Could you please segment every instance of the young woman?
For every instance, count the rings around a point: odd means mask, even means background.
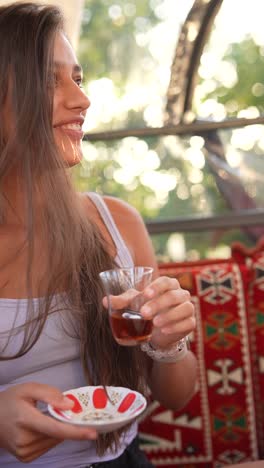
[[[90,428],[61,423],[46,414],[46,403],[68,410],[73,403],[62,395],[64,390],[89,384],[126,386],[144,392],[148,385],[154,397],[168,407],[176,409],[184,405],[193,393],[196,379],[196,361],[191,351],[177,351],[177,342],[195,328],[194,312],[188,292],[182,290],[175,279],[159,277],[152,247],[142,220],[137,212],[122,201],[109,197],[101,198],[94,194],[77,194],[71,185],[69,169],[82,159],[82,125],[90,103],[82,88],[82,71],[63,29],[61,13],[56,7],[18,2],[0,8],[0,243],[0,467],[13,468],[30,461],[33,467],[58,468],[94,466],[107,467],[151,466],[137,447],[137,427],[134,422],[126,431],[99,436]],[[104,307],[102,288],[99,279],[99,272],[117,265],[153,265],[155,278],[144,293],[147,300],[141,314],[153,319],[154,327],[150,346],[146,353],[139,347],[131,348],[117,345],[112,337]]]

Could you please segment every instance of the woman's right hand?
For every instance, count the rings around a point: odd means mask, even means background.
[[[96,431],[88,427],[80,427],[58,421],[49,416],[42,414],[36,407],[37,402],[41,401],[54,406],[59,409],[64,410],[71,409],[73,402],[62,394],[57,388],[48,385],[36,383],[26,383],[11,387],[4,391],[0,392],[0,447],[5,449],[15,456],[21,462],[29,462],[39,457],[51,448],[66,439],[75,440],[92,440],[96,439],[97,435]]]

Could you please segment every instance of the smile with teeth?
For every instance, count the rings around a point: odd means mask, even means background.
[[[59,125],[54,128],[56,128],[60,130],[72,139],[76,140],[80,140],[83,138],[84,134],[84,133],[82,130],[82,124],[78,122],[73,122],[71,123]]]
[[[69,129],[71,130],[82,131],[82,128],[80,123],[71,123],[69,124],[65,124],[60,127],[63,129]]]

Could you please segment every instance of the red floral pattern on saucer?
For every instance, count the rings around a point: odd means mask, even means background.
[[[71,410],[63,411],[48,405],[48,410],[51,415],[61,421],[74,424],[87,426],[95,428],[99,432],[110,432],[119,428],[129,423],[139,416],[145,410],[147,403],[145,397],[138,392],[124,387],[115,387],[109,386],[105,388],[101,386],[87,386],[66,391],[64,394],[75,403]]]

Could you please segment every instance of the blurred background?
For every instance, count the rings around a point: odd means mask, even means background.
[[[193,260],[207,257],[229,257],[231,242],[240,241],[251,247],[264,233],[264,193],[263,189],[264,169],[264,121],[263,117],[264,99],[264,2],[257,0],[150,0],[61,0],[53,2],[63,7],[67,20],[67,30],[84,70],[84,87],[91,101],[85,125],[84,160],[73,174],[76,187],[81,191],[94,191],[123,198],[137,208],[146,220],[159,260]]]

